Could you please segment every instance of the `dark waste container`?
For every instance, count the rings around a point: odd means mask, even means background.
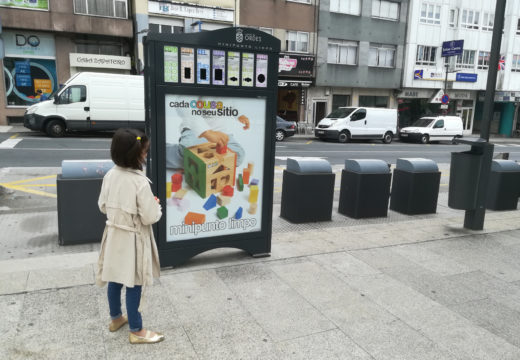
[[[486,208],[493,210],[517,210],[520,182],[520,165],[514,161],[510,160],[493,160],[491,166],[491,171],[489,181]]]
[[[433,160],[420,158],[403,158],[397,160],[395,169],[393,173],[391,196],[390,205],[390,209],[404,214],[411,215],[436,213],[441,174],[438,169],[437,165]]]
[[[373,159],[368,159],[360,160],[350,159],[345,161],[345,167],[342,171],[339,205],[338,212],[353,218],[387,217],[390,190],[391,175],[388,164],[385,161]]]
[[[451,155],[450,176],[449,183],[448,206],[453,209],[466,210],[471,210],[476,209],[478,185],[479,178],[475,175],[480,173],[481,165],[483,158],[482,154],[471,150],[464,152],[453,152]]]
[[[58,230],[60,245],[68,245],[85,243],[100,242],[103,232],[106,219],[105,215],[101,213],[98,207],[98,200],[104,175],[115,164],[110,160],[79,160],[77,161],[67,160],[62,161],[62,174],[58,174],[57,179]]]
[[[320,159],[293,159],[289,158],[287,161],[287,168],[283,173],[282,195],[281,202],[281,217],[293,223],[301,223],[323,221],[330,221],[332,216],[335,175],[332,171],[331,165],[326,160]]]

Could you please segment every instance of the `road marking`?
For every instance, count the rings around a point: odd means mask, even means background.
[[[0,143],[0,149],[10,149],[14,148],[17,144],[23,140],[22,138],[17,139],[11,138],[8,139]]]
[[[314,141],[311,140],[307,142],[306,143],[306,144],[310,144]]]
[[[18,137],[19,135],[19,133],[17,133],[13,135],[9,138],[11,139],[14,139]]]
[[[32,194],[53,198],[57,198],[57,194],[50,193],[43,191],[32,189],[30,187],[55,187],[55,184],[26,184],[34,181],[56,178],[56,175],[49,175],[47,176],[43,176],[34,178],[26,179],[19,180],[7,183],[0,183],[0,185],[4,187],[9,189],[16,190]]]

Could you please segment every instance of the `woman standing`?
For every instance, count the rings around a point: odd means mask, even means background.
[[[152,192],[150,186],[150,180],[144,175],[143,168],[149,146],[149,139],[137,129],[118,129],[113,137],[111,147],[111,157],[116,165],[104,177],[98,204],[101,212],[107,215],[106,227],[103,234],[96,278],[96,283],[101,286],[108,282],[108,300],[112,321],[109,325],[109,331],[116,331],[128,322],[130,329],[129,340],[131,344],[154,343],[164,340],[164,335],[143,329],[139,306],[141,298],[142,286],[153,285],[153,277],[158,278],[160,269],[158,253],[151,225],[157,222],[162,214],[159,202]],[[126,304],[128,318],[121,313],[121,288],[126,285]]]

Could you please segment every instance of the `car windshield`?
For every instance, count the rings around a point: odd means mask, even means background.
[[[343,118],[351,114],[356,108],[340,108],[333,110],[328,116],[327,114],[327,118]]]
[[[413,124],[413,126],[418,127],[427,127],[435,120],[432,118],[422,118],[418,120]]]

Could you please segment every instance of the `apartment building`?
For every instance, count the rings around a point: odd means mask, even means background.
[[[482,116],[484,92],[486,87],[488,70],[491,65],[499,67],[493,118],[491,122],[490,133],[510,136],[517,128],[517,120],[520,96],[520,0],[508,0],[507,5],[500,56],[500,64],[489,64],[496,1],[484,0],[418,0],[410,3],[403,82],[403,88],[398,97],[401,120],[403,124],[409,124],[422,115],[441,113],[439,95],[446,91],[450,98],[448,113],[460,115],[463,119],[465,134],[478,133]],[[462,55],[446,58],[441,57],[443,41],[464,40]],[[448,75],[446,71],[446,63],[448,63]]]
[[[279,78],[278,85],[278,114],[286,120],[298,122],[300,127],[304,128],[306,123],[312,123],[307,110],[309,102],[309,94],[314,82],[314,75],[316,46],[317,0],[240,0],[239,12],[237,17],[240,26],[254,27],[281,39],[281,50],[278,73]]]
[[[130,73],[132,69],[131,54],[133,46],[132,40],[134,35],[128,0],[89,1],[85,0],[42,0],[34,1],[4,0],[0,3],[0,16],[3,26],[2,38],[5,46],[5,58],[0,63],[0,80],[5,86],[0,87],[0,125],[22,117],[27,107],[47,97],[76,72],[85,71],[120,73]]]
[[[237,23],[235,11],[235,4],[237,0],[199,0],[177,1],[133,0],[136,29],[135,47],[136,51],[135,55],[137,60],[139,73],[143,71],[144,57],[142,41],[144,36],[149,32],[171,34],[195,32],[216,30],[227,27],[233,26]]]
[[[314,124],[335,108],[342,106],[363,106],[397,108],[396,96],[401,88],[404,49],[406,33],[406,24],[409,4],[409,0],[320,0],[317,51],[316,86],[310,90],[310,102],[308,110]]]

